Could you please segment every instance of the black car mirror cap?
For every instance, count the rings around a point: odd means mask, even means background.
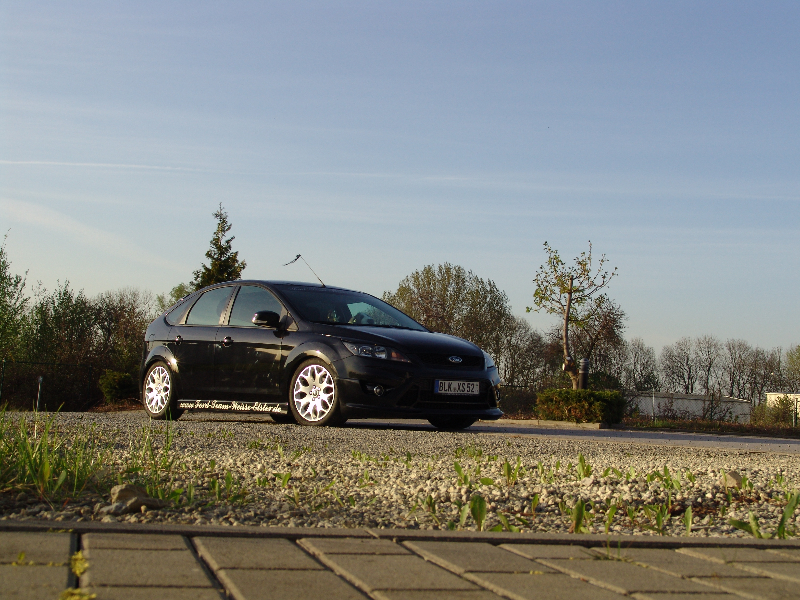
[[[278,328],[280,321],[280,316],[278,313],[271,311],[259,311],[254,314],[252,321],[255,325],[270,328]]]

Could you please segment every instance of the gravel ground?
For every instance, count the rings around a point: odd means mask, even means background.
[[[610,506],[619,507],[607,525],[611,533],[659,535],[656,513],[660,508],[669,512],[660,529],[666,535],[686,535],[685,509],[692,506],[692,536],[750,536],[728,524],[730,518],[746,521],[752,510],[764,532],[775,530],[790,494],[800,483],[800,461],[796,455],[709,449],[696,449],[538,437],[354,427],[312,428],[274,424],[267,416],[233,420],[227,415],[189,414],[171,425],[171,451],[163,452],[168,428],[163,422],[149,422],[142,411],[104,414],[67,413],[56,416],[62,434],[96,425],[96,435],[114,448],[101,477],[105,491],[119,481],[136,481],[159,488],[165,496],[173,493],[173,507],[117,516],[102,513],[109,504],[109,495],[89,494],[55,507],[24,494],[0,496],[0,519],[97,520],[154,523],[329,527],[369,527],[477,529],[476,521],[467,507],[476,494],[486,499],[485,529],[507,524],[522,531],[567,532],[573,522],[568,514],[579,500],[592,504],[584,523],[590,533],[605,533]],[[149,431],[155,441],[153,460],[162,459],[157,476],[141,459]],[[734,471],[745,477],[741,490],[720,484],[721,477]],[[791,527],[800,530],[800,507],[791,515]],[[592,473],[578,464],[581,454]]]

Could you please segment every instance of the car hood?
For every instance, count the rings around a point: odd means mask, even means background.
[[[482,351],[477,345],[458,337],[446,334],[393,328],[361,326],[353,327],[332,326],[325,329],[335,330],[337,333],[329,332],[338,337],[377,344],[390,346],[410,353],[441,354],[455,354],[467,356],[482,356]]]

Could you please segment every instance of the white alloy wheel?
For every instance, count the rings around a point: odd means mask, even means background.
[[[309,364],[296,377],[292,396],[295,408],[302,418],[310,422],[317,422],[325,418],[333,409],[335,405],[335,387],[332,375],[324,366],[317,364]]]
[[[158,365],[149,372],[145,385],[145,401],[147,408],[151,414],[158,414],[162,412],[170,401],[171,379],[169,371],[163,366]]]

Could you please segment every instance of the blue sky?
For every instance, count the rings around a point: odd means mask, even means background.
[[[496,281],[520,315],[532,301],[532,277],[544,258],[544,240],[571,258],[592,243],[620,271],[609,291],[628,313],[627,332],[658,348],[685,335],[715,334],[769,347],[800,343],[796,316],[800,252],[800,6],[795,2],[467,2],[37,3],[5,1],[0,6],[0,221],[14,269],[49,288],[66,279],[89,294],[130,285],[160,293],[189,278],[203,259],[214,224],[211,214],[221,201],[229,212],[247,277],[311,280],[304,265],[280,266],[301,252],[326,282],[380,294],[423,265],[450,261]],[[526,315],[537,328],[550,325],[550,316]]]

